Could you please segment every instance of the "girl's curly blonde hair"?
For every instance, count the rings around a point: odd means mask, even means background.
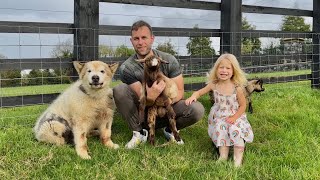
[[[210,71],[208,78],[209,83],[210,82],[216,83],[220,80],[219,79],[217,75],[217,70],[222,60],[226,59],[230,61],[233,69],[233,75],[231,78],[231,79],[236,85],[243,86],[247,83],[247,78],[246,80],[245,74],[240,67],[239,63],[237,59],[233,54],[232,54],[227,53],[223,54],[218,58],[213,67]]]

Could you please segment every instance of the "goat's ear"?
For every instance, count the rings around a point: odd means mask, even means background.
[[[262,79],[258,79],[257,82],[257,84],[262,84],[263,82],[263,80]]]
[[[169,64],[170,63],[166,61],[159,57],[157,58],[159,58],[161,63]]]
[[[78,74],[80,74],[82,69],[83,69],[83,68],[85,64],[86,63],[83,63],[79,61],[73,61],[73,64]]]

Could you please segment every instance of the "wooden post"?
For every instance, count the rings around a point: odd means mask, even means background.
[[[242,4],[242,0],[221,0],[221,32],[222,32],[220,40],[220,53],[228,52],[233,54],[237,57],[240,57],[241,53],[241,37],[240,35],[242,23],[242,13],[241,8]]]
[[[98,51],[99,30],[98,32],[99,24],[99,0],[74,0],[74,29],[75,27],[74,34],[74,55],[73,53],[74,60],[85,61],[95,60],[99,58]]]
[[[311,69],[311,87],[314,88],[320,88],[319,79],[320,81],[320,72],[319,74],[320,66],[320,55],[319,57],[320,49],[320,45],[319,47],[320,41],[320,37],[319,39],[320,33],[320,4],[319,0],[313,0],[313,37],[312,39],[313,49]]]

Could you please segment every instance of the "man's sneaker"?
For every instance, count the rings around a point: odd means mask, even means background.
[[[166,131],[166,128],[163,128],[163,130],[165,137],[168,141],[174,142],[180,145],[184,144],[183,140],[181,139],[180,141],[176,141],[174,136],[172,132],[170,133]]]
[[[148,135],[148,131],[145,129],[143,129],[143,134],[141,134],[141,133],[137,131],[133,131],[133,134],[132,139],[124,146],[128,149],[132,149],[138,146],[139,144],[144,143],[147,141]]]

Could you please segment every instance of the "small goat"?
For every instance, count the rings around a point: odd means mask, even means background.
[[[163,117],[167,115],[169,122],[169,127],[171,131],[172,131],[176,141],[180,143],[181,139],[176,127],[176,115],[171,104],[173,99],[177,96],[178,88],[174,81],[170,79],[164,75],[160,68],[161,63],[168,63],[160,58],[153,55],[148,55],[143,59],[136,60],[139,62],[144,64],[144,80],[142,83],[142,90],[141,94],[139,112],[140,110],[140,116],[144,117],[144,112],[147,105],[148,107],[147,118],[149,129],[149,141],[153,146],[155,142],[155,126],[157,117]],[[156,98],[155,102],[151,106],[147,102],[147,95],[146,86],[151,87],[155,81],[160,82],[162,79],[166,84],[166,86],[162,93]]]
[[[258,80],[251,80],[247,82],[249,83],[245,86],[244,91],[245,89],[244,94],[247,100],[248,106],[248,111],[249,113],[253,113],[253,109],[252,105],[251,94],[254,92],[261,92],[265,90],[263,87],[263,81],[260,79],[256,79]],[[209,94],[211,103],[214,104],[214,96],[212,91],[210,91]]]
[[[265,90],[263,87],[263,81],[260,79],[256,80],[253,80],[249,81],[247,85],[245,87],[245,97],[247,98],[248,106],[248,111],[251,113],[253,113],[253,109],[252,105],[251,94],[254,92],[261,92]]]

